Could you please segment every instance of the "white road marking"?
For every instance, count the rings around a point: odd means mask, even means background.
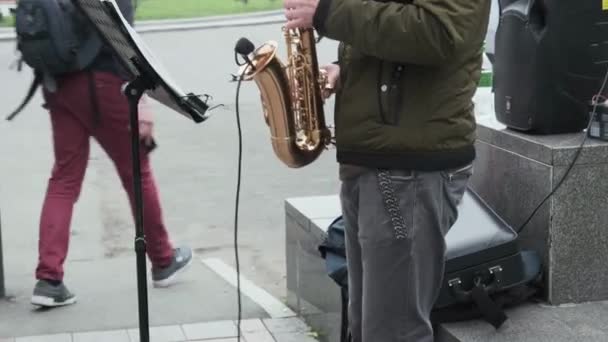
[[[260,306],[269,314],[271,318],[281,318],[294,317],[297,315],[293,311],[282,302],[274,297],[270,294],[256,285],[241,274],[241,293],[245,295]],[[215,258],[208,258],[201,261],[208,267],[236,288],[237,286],[237,277],[236,270],[219,259]]]

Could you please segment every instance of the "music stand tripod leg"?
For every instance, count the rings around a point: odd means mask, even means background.
[[[2,232],[1,215],[0,217],[0,299],[4,298],[6,294],[5,287],[4,271],[3,254],[2,236]]]
[[[139,115],[138,108],[140,100],[146,90],[150,88],[144,78],[139,77],[127,85],[124,91],[129,103],[132,153],[133,183],[134,188],[135,216],[136,231],[135,242],[135,249],[137,260],[137,270],[139,309],[140,342],[149,342],[149,328],[148,305],[147,282],[146,259],[146,244],[143,219],[143,201],[141,171],[140,149],[141,145],[139,133]]]

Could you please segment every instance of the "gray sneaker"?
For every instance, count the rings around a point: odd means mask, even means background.
[[[74,304],[76,301],[76,296],[69,291],[66,286],[62,283],[59,285],[55,286],[44,280],[39,280],[35,286],[31,302],[34,305],[45,307],[56,307]]]
[[[177,275],[186,269],[192,263],[193,257],[193,253],[191,249],[187,247],[181,247],[174,250],[174,255],[173,260],[171,264],[165,268],[160,269],[158,268],[152,268],[152,275],[153,283],[154,287],[167,287],[173,284]]]

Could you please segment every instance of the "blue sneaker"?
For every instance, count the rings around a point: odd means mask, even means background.
[[[172,263],[168,266],[164,268],[152,268],[152,278],[154,287],[167,287],[171,285],[175,282],[177,276],[191,265],[193,258],[193,253],[191,249],[187,247],[181,247],[174,250],[174,255]]]

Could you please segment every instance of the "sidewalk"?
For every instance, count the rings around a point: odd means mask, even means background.
[[[68,307],[45,310],[37,309],[29,304],[29,293],[24,291],[0,303],[0,342],[139,342],[139,336],[137,291],[134,273],[124,260],[69,265],[78,276],[70,279],[69,284],[79,298],[78,303]],[[170,289],[148,289],[151,342],[178,342],[193,341],[226,342],[236,341],[237,334],[236,325],[237,312],[236,301],[236,274],[232,268],[218,259],[210,258],[196,261],[184,276],[182,281]],[[242,322],[243,342],[315,342],[309,327],[298,318],[294,312],[247,279],[242,277],[243,324]],[[105,285],[102,279],[113,279]],[[120,276],[112,278],[117,272]]]
[[[189,341],[224,342],[237,342],[237,322],[233,320],[218,321],[189,324],[151,327],[150,332],[150,342],[184,342]],[[241,342],[313,342],[317,341],[306,325],[299,318],[281,318],[277,319],[250,319],[241,321]],[[135,342],[139,342],[139,331],[137,327],[131,329],[96,331],[90,331],[74,333],[62,333],[50,335],[42,335],[23,337],[15,339],[4,339],[0,338],[0,342]]]
[[[66,265],[66,285],[77,295],[78,301],[75,305],[51,310],[38,310],[29,303],[35,281],[32,274],[36,259],[38,205],[44,192],[46,169],[50,163],[51,154],[47,139],[32,139],[31,150],[46,151],[43,155],[4,165],[1,173],[12,182],[0,186],[0,205],[3,209],[3,232],[6,236],[7,276],[7,299],[0,299],[0,342],[136,342],[138,323],[138,307],[135,253],[132,249],[133,237],[126,199],[121,192],[111,164],[96,145],[92,145],[90,165],[73,223],[70,252]],[[213,341],[220,342],[236,341],[233,321],[237,318],[236,274],[231,264],[233,257],[232,245],[222,241],[231,239],[230,230],[219,234],[203,233],[206,239],[190,238],[184,228],[174,231],[176,243],[189,240],[196,253],[194,262],[175,285],[166,289],[153,288],[148,280],[149,316],[153,342]],[[246,245],[251,239],[245,230],[242,235],[241,258],[243,319],[247,321],[244,332],[247,342],[310,342],[314,341],[307,333],[308,329],[282,301],[248,279],[258,277],[260,265]],[[37,120],[35,112],[20,118],[20,125],[11,130],[4,130],[2,154],[18,150],[16,135],[24,134],[24,130],[38,131],[46,122]],[[184,219],[190,222],[199,221],[194,214]],[[169,195],[166,203],[175,203],[175,196]],[[198,231],[189,224],[172,226],[188,228]],[[28,169],[27,177],[19,176],[23,169]],[[205,209],[207,220],[214,219]],[[165,193],[170,193],[171,188],[164,186]],[[273,271],[282,272],[280,265]],[[186,184],[193,184],[189,179],[185,179]]]

